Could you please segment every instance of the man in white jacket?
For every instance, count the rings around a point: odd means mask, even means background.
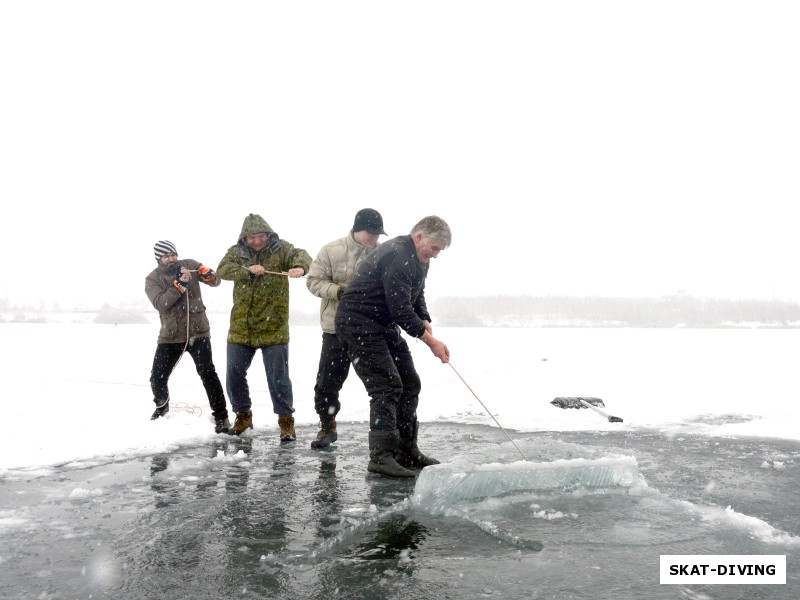
[[[338,438],[335,418],[340,409],[339,393],[349,373],[350,363],[347,345],[337,337],[334,322],[339,300],[355,274],[356,268],[365,256],[378,245],[379,235],[385,235],[382,216],[375,209],[365,208],[356,213],[352,230],[347,236],[329,243],[322,247],[310,268],[307,278],[307,286],[310,292],[321,299],[320,322],[323,331],[321,353],[315,387],[315,409],[320,419],[320,429],[315,440],[311,442],[311,448],[322,448],[328,446]]]

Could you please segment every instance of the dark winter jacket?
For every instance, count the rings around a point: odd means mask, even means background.
[[[384,333],[387,329],[397,325],[413,337],[421,337],[425,332],[424,320],[431,321],[424,298],[424,287],[429,265],[421,263],[418,259],[413,241],[410,236],[399,236],[382,244],[359,264],[355,276],[346,289],[339,303],[335,320],[337,331],[343,328],[356,334]]]
[[[205,313],[206,308],[202,300],[198,274],[192,272],[190,280],[186,285],[187,292],[182,294],[173,284],[182,266],[189,270],[197,270],[201,263],[191,259],[182,259],[173,265],[167,266],[160,265],[146,277],[145,292],[152,304],[159,313],[161,324],[158,343],[186,343],[187,337],[186,304],[188,297],[189,307],[189,338],[210,337],[210,325]],[[211,282],[202,282],[215,288],[220,285],[220,279],[216,277]]]
[[[233,303],[227,342],[256,348],[289,343],[289,285],[287,276],[269,274],[254,277],[247,268],[259,264],[269,271],[280,273],[295,267],[302,267],[307,274],[311,263],[311,257],[305,250],[295,247],[285,240],[281,240],[264,219],[258,215],[250,214],[244,221],[238,243],[230,248],[220,262],[217,271],[220,278],[234,282]],[[246,244],[245,237],[262,232],[268,232],[267,245],[257,253]]]

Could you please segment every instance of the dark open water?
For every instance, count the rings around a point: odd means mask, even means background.
[[[636,457],[642,485],[517,491],[506,495],[450,501],[435,506],[413,501],[414,482],[366,477],[366,425],[344,423],[334,450],[318,452],[307,448],[315,430],[299,427],[299,442],[281,446],[274,431],[257,431],[249,438],[220,437],[205,445],[180,447],[171,453],[127,460],[60,466],[43,477],[26,470],[7,472],[0,481],[0,597],[5,598],[440,598],[713,599],[756,598],[794,599],[800,597],[800,443],[757,439],[669,438],[658,432],[517,434],[516,438],[531,462],[622,455]],[[787,554],[787,586],[659,585],[660,554]],[[518,460],[499,430],[484,426],[428,423],[422,425],[420,446],[445,462],[469,454],[485,462]]]

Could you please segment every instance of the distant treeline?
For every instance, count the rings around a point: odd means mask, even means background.
[[[488,296],[428,298],[428,305],[436,326],[475,327],[673,327],[716,328],[735,327],[800,328],[800,304],[786,301],[706,299],[683,295],[655,298],[578,297],[564,296],[497,296]],[[79,322],[126,324],[146,323],[150,321],[159,322],[154,309],[141,300],[118,306],[104,304],[100,307],[71,309],[76,313],[68,315],[57,304],[47,306],[42,302],[34,306],[14,305],[0,297],[0,322],[35,323],[57,322],[68,319]],[[290,308],[290,322],[294,325],[319,325],[318,312],[305,312]],[[224,311],[210,311],[225,321],[227,306]]]
[[[481,296],[477,297],[441,297],[431,302],[429,307],[436,323],[440,325],[469,327],[486,326],[644,327],[800,327],[800,304],[783,301],[707,299],[688,296],[674,296],[655,298],[578,297],[559,296]]]

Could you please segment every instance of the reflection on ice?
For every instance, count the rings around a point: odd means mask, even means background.
[[[619,487],[630,487],[639,481],[638,463],[633,456],[611,456],[592,460],[583,458],[545,462],[533,462],[521,461],[505,464],[496,463],[473,465],[456,462],[441,464],[426,468],[419,474],[414,491],[414,503],[423,508],[464,499],[502,495],[513,491],[565,489],[579,487],[590,488]]]

